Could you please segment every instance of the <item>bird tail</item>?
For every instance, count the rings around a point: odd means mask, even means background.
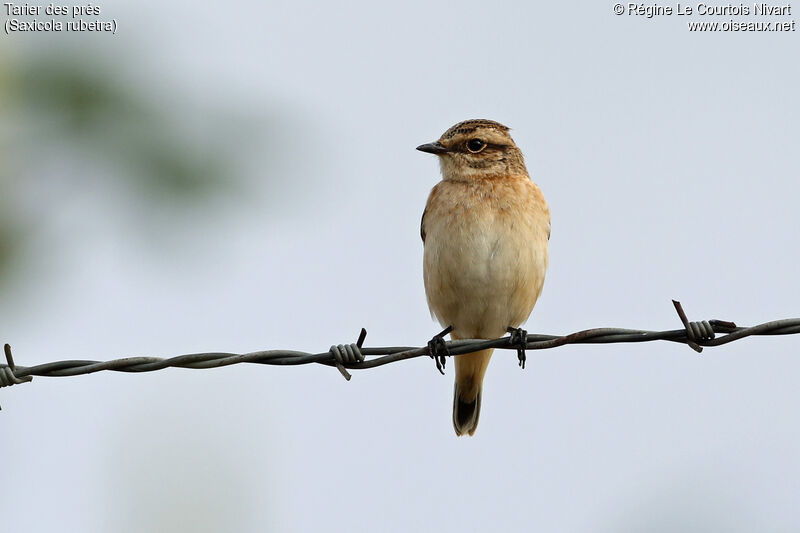
[[[483,380],[493,349],[489,349],[455,357],[456,372],[453,409],[453,422],[455,431],[458,436],[466,434],[472,436],[477,428],[480,412]]]

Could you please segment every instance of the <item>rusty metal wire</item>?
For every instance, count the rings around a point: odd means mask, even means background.
[[[362,347],[367,331],[362,329],[358,341],[352,344],[332,346],[328,351],[317,353],[286,350],[268,350],[242,354],[219,352],[187,354],[169,358],[147,357],[131,357],[107,361],[79,360],[65,360],[28,367],[15,365],[9,344],[5,344],[6,365],[0,365],[0,387],[31,381],[32,376],[53,377],[75,376],[102,371],[131,372],[150,372],[170,367],[200,369],[214,368],[242,363],[251,363],[271,365],[299,365],[317,363],[336,367],[347,380],[351,377],[346,369],[368,369],[403,360],[432,355],[430,345],[421,347],[384,347],[366,348]],[[800,333],[800,318],[777,320],[750,327],[738,327],[732,322],[717,320],[689,322],[679,302],[672,301],[684,327],[676,330],[654,331],[614,328],[593,328],[566,335],[527,334],[525,350],[549,349],[569,344],[596,344],[645,342],[661,340],[687,344],[699,353],[704,347],[719,346],[745,337],[759,335],[784,335]],[[488,348],[520,350],[520,346],[514,342],[511,336],[488,340],[477,339],[449,341],[445,343],[447,355],[456,356]]]

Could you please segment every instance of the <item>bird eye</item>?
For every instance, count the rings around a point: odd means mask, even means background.
[[[477,153],[481,151],[485,148],[486,144],[485,142],[476,138],[472,138],[474,139],[469,140],[466,145],[468,150],[473,153]]]

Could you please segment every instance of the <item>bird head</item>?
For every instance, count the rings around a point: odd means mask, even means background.
[[[500,177],[512,175],[527,175],[522,154],[509,134],[509,128],[495,121],[483,119],[474,119],[461,122],[451,127],[435,142],[418,146],[417,150],[434,154],[439,157],[444,180],[466,181],[473,179]]]

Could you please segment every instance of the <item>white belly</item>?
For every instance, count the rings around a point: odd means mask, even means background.
[[[524,217],[514,218],[482,210],[479,214],[465,211],[458,217],[459,223],[447,223],[431,224],[426,235],[424,255],[424,272],[426,292],[431,312],[443,326],[453,325],[455,336],[463,338],[494,338],[504,334],[508,326],[517,327],[528,318],[541,291],[548,262],[547,241],[548,229],[537,223],[542,217]]]

